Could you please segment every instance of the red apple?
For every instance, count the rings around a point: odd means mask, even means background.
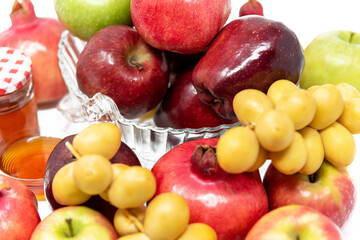
[[[164,0],[159,0],[155,3],[151,0],[132,0],[130,6],[131,16],[135,27],[144,40],[154,47],[163,50],[187,54],[198,53],[205,49],[223,26],[226,22],[230,14],[231,8],[231,0],[195,0],[191,1],[183,0],[174,1]]]
[[[32,235],[30,240],[58,240],[77,239],[96,240],[100,239],[105,240],[116,240],[118,236],[111,222],[99,212],[90,208],[83,206],[67,206],[55,210],[38,224]]]
[[[108,96],[113,99],[122,115],[126,118],[131,119],[139,117],[152,109],[159,104],[166,92],[169,80],[169,73],[167,61],[164,53],[153,48],[146,43],[134,29],[128,26],[118,25],[113,25],[102,29],[92,36],[85,46],[79,57],[76,70],[77,80],[80,90],[90,97],[99,92]]]
[[[263,12],[263,8],[261,3],[259,1],[255,0],[248,0],[247,2],[240,7],[239,14],[240,17],[248,15],[257,15],[264,16]]]
[[[339,240],[343,239],[339,227],[327,217],[314,209],[303,205],[287,205],[289,206],[284,206],[271,211],[264,215],[252,228],[244,240],[248,240],[291,239],[306,240]]]
[[[192,54],[184,54],[166,51],[165,52],[168,63],[170,74],[170,81],[169,79],[170,85],[171,85],[179,75],[186,71],[191,67],[195,65],[204,55],[206,51],[206,50],[203,51],[198,53]]]
[[[32,62],[32,70],[35,90],[36,102],[39,104],[46,104],[53,103],[61,99],[68,91],[64,81],[58,64],[59,60],[57,54],[59,49],[58,44],[62,33],[65,29],[57,19],[51,18],[37,17],[31,0],[25,0],[21,1],[15,0],[12,12],[10,14],[12,25],[11,27],[0,33],[0,45],[22,50],[25,54],[31,58]]]
[[[319,170],[311,175],[305,175],[298,173],[291,175],[285,175],[279,172],[273,165],[269,165],[264,176],[264,183],[268,196],[270,209],[275,209],[282,206],[294,204],[299,204],[308,206],[314,208],[328,217],[340,227],[343,227],[344,223],[348,220],[351,213],[354,207],[355,201],[355,188],[353,182],[345,168],[338,168],[326,161],[324,161]]]
[[[40,216],[37,210],[38,204],[34,193],[22,182],[13,178],[0,174],[0,239],[28,240],[39,222],[40,222]]]
[[[275,81],[281,79],[287,79],[295,83],[299,80],[304,64],[304,57],[302,49],[298,39],[294,32],[280,22],[274,21],[261,16],[252,15],[243,17],[234,20],[227,24],[219,33],[212,42],[204,56],[197,64],[193,72],[193,83],[198,92],[200,100],[207,104],[211,105],[217,113],[225,118],[235,118],[232,104],[234,96],[243,89],[252,88],[266,92],[270,85]]]
[[[52,182],[54,177],[56,173],[60,168],[68,163],[72,162],[76,160],[75,158],[65,144],[68,140],[71,144],[75,135],[70,135],[61,140],[55,147],[49,157],[46,167],[44,181],[44,191],[46,199],[50,205],[53,210],[60,208],[65,206],[58,204],[53,196],[52,187]],[[117,209],[99,196],[95,195],[82,205],[87,206],[101,212],[104,215],[110,220],[112,220]],[[123,142],[122,142],[119,150],[111,160],[112,163],[121,163],[126,164],[130,166],[137,165],[141,165],[139,160],[133,151]]]
[[[154,121],[157,126],[164,127],[170,127],[178,129],[185,128],[191,128],[214,127],[224,124],[230,124],[236,122],[236,120],[233,121],[225,119],[221,117],[213,111],[211,107],[205,104],[199,100],[196,90],[193,86],[191,77],[192,73],[192,68],[177,77],[167,92],[161,104],[155,113],[154,117]]]
[[[190,210],[190,223],[201,222],[208,224],[216,231],[219,240],[233,240],[244,239],[247,233],[256,221],[268,211],[268,199],[258,171],[251,172],[240,174],[229,174],[225,172],[217,165],[216,150],[217,138],[194,140],[180,144],[163,155],[153,166],[152,171],[157,181],[157,188],[156,195],[166,192],[174,192],[179,194],[186,199]]]

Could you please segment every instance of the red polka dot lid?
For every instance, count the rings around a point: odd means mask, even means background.
[[[32,73],[31,68],[31,59],[27,56],[20,50],[6,47],[0,47],[0,96],[11,93],[19,89],[27,83],[31,77]]]

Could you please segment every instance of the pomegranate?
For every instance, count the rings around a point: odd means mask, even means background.
[[[17,240],[26,240],[30,239],[32,233],[41,220],[38,211],[38,203],[34,194],[27,185],[19,180],[0,174],[0,239]]]
[[[10,15],[12,26],[0,34],[0,46],[6,46],[22,50],[25,54],[31,58],[32,62],[33,79],[35,88],[35,96],[38,104],[53,103],[63,97],[67,92],[67,88],[61,74],[58,64],[58,59],[57,55],[59,42],[61,34],[65,29],[57,19],[47,18],[40,18],[36,16],[32,2],[29,0],[23,0],[21,4],[16,0]]]
[[[242,5],[239,11],[239,16],[253,15],[257,15],[264,16],[263,12],[263,8],[261,3],[256,0],[249,0],[244,4]]]
[[[216,231],[219,240],[235,240],[244,239],[247,233],[257,220],[266,213],[268,212],[268,201],[265,189],[262,183],[259,171],[250,172],[239,174],[230,174],[225,172],[217,165],[216,150],[217,138],[194,140],[180,144],[162,156],[155,164],[152,169],[157,181],[157,191],[155,195],[165,192],[174,192],[180,194],[187,200],[190,210],[190,223],[201,222],[208,224]]]

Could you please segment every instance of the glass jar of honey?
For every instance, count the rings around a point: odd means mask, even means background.
[[[4,147],[12,142],[25,137],[39,134],[39,127],[37,113],[37,107],[34,96],[34,87],[32,79],[31,59],[19,50],[6,47],[1,47],[0,50],[0,152],[4,151]]]
[[[39,137],[39,126],[37,112],[37,107],[34,95],[34,87],[32,79],[31,59],[19,50],[5,47],[0,47],[0,174],[4,174],[24,182],[35,194],[39,200],[44,199],[43,194],[43,177],[48,156],[58,141],[58,139]]]

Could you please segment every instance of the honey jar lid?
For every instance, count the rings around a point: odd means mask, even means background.
[[[30,79],[32,74],[31,65],[31,59],[27,56],[20,50],[7,47],[0,47],[0,96],[11,93],[19,89],[27,83]]]

